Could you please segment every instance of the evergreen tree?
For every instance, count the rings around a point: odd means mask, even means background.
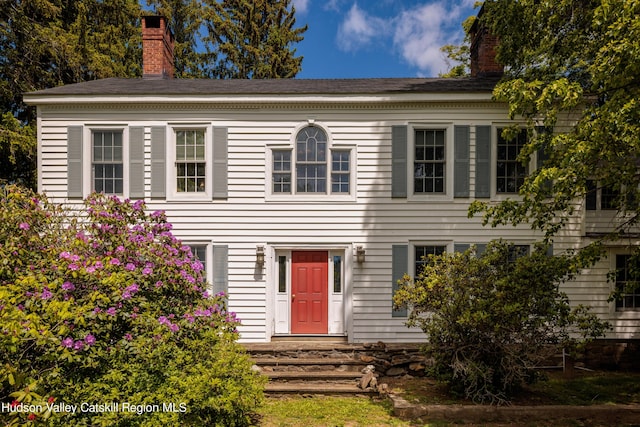
[[[36,153],[34,111],[27,108],[21,99],[24,92],[104,77],[140,75],[140,39],[139,22],[140,8],[136,0],[115,0],[108,2],[97,0],[0,0],[0,107],[3,117],[0,127],[0,152],[11,154],[3,159],[0,174],[0,182],[16,182],[35,189],[36,165]]]
[[[295,57],[296,51],[292,45],[304,39],[302,34],[307,30],[307,26],[295,28],[295,8],[290,5],[291,0],[224,0],[220,1],[204,0],[208,7],[204,23],[208,33],[204,38],[208,54],[214,55],[209,76],[221,78],[293,78],[301,69],[302,57]]]

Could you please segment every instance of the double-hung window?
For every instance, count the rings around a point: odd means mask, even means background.
[[[92,190],[96,192],[101,192],[107,194],[123,195],[124,183],[123,140],[123,132],[120,130],[96,130],[92,132]]]
[[[526,130],[520,131],[515,138],[508,140],[503,137],[502,133],[503,129],[498,128],[497,133],[498,133],[496,163],[496,193],[500,194],[517,193],[524,182],[528,172],[528,168],[519,161],[518,157],[522,149],[527,144],[527,135]]]
[[[618,208],[620,193],[617,189],[611,186],[603,186],[599,189],[595,180],[587,180],[586,209],[589,210],[617,210]]]
[[[616,298],[615,303],[616,311],[636,311],[640,310],[640,266],[636,259],[629,254],[616,254],[616,270],[615,274]]]
[[[421,274],[425,266],[429,264],[429,255],[441,255],[446,252],[446,246],[442,245],[429,245],[425,246],[415,246],[415,263],[414,278]]]
[[[445,140],[445,129],[418,129],[415,130],[414,159],[414,193],[419,194],[444,194],[446,191],[445,183],[446,171]]]
[[[214,192],[213,187],[213,174],[214,162],[212,127],[186,124],[173,127],[167,146],[167,178],[168,198],[175,200],[195,200],[200,201],[211,200]]]
[[[205,131],[201,129],[189,129],[185,130],[176,130],[175,158],[176,176],[176,191],[179,193],[202,193],[207,190],[206,177],[206,158]]]
[[[299,130],[295,136],[293,147],[274,147],[270,149],[271,156],[270,191],[272,196],[296,195],[300,196],[331,195],[352,195],[353,189],[353,148],[336,145],[332,146],[326,132],[320,127],[316,125],[309,125]]]

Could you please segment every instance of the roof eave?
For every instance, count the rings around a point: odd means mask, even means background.
[[[213,104],[228,103],[257,104],[320,103],[343,104],[364,103],[405,102],[484,102],[492,100],[492,94],[488,92],[471,93],[467,92],[433,92],[435,93],[389,94],[368,94],[338,95],[316,94],[283,95],[154,95],[46,95],[33,93],[24,95],[24,101],[30,105],[109,104],[115,103],[138,104],[143,104],[155,103],[159,104],[182,103],[209,103]]]

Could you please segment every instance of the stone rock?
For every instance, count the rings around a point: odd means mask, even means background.
[[[370,386],[371,382],[375,379],[373,372],[367,372],[361,379],[358,385],[361,389],[365,390],[366,388]]]
[[[370,363],[374,361],[376,359],[372,356],[366,355],[361,355],[360,358],[361,361],[365,363]]]
[[[262,368],[261,368],[255,364],[251,366],[251,370],[258,373],[262,372]]]
[[[384,383],[381,383],[378,388],[379,393],[383,394],[387,394],[389,393],[389,389],[388,384]]]
[[[377,390],[378,383],[377,378],[374,376],[371,380],[369,384],[369,387],[375,390],[376,388]]]
[[[360,371],[364,374],[373,373],[375,370],[375,366],[371,365],[368,365]]]
[[[423,371],[427,368],[426,367],[424,364],[420,363],[412,363],[409,365],[409,369],[412,371]]]
[[[393,367],[393,368],[388,369],[385,374],[385,375],[390,376],[399,376],[405,374],[405,369],[397,367]]]

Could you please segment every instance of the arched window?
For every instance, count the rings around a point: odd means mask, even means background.
[[[330,142],[326,132],[322,127],[315,125],[308,125],[299,130],[295,137],[293,151],[289,148],[272,148],[272,194],[319,194],[350,195],[352,190],[351,176],[353,147],[347,146],[330,146]]]
[[[324,131],[318,127],[309,126],[302,129],[298,134],[296,140],[296,191],[299,193],[327,193],[327,137]]]

